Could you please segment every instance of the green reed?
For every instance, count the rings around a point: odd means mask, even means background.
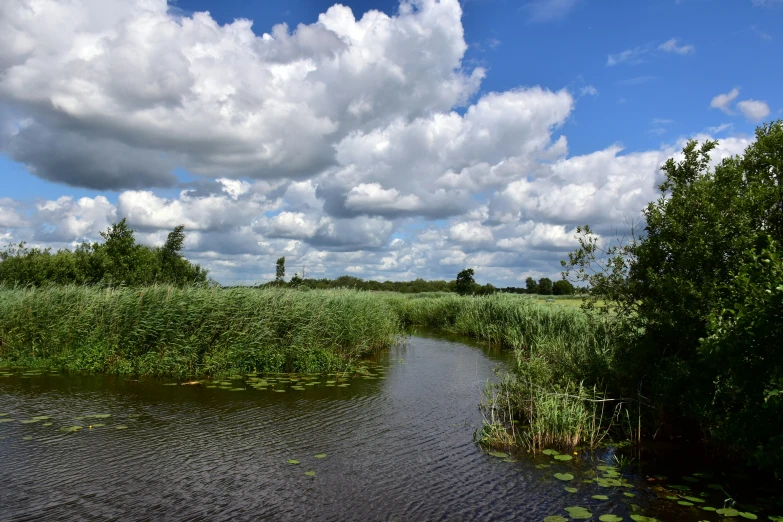
[[[53,286],[44,288],[0,288],[0,365],[46,366],[67,370],[149,375],[214,375],[230,373],[291,371],[308,373],[347,370],[361,356],[373,350],[391,346],[400,330],[396,315],[386,302],[368,293],[348,290],[330,290],[306,292],[280,288],[237,288],[231,289],[160,286],[106,289],[75,286]]]

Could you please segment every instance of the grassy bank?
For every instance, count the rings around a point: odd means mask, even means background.
[[[626,435],[633,435],[628,401],[607,399],[603,390],[614,385],[612,376],[617,375],[616,344],[617,334],[613,320],[605,315],[591,314],[573,306],[554,306],[533,296],[500,294],[492,296],[468,298],[451,295],[439,296],[386,296],[404,325],[420,325],[469,336],[481,341],[514,350],[515,366],[496,384],[488,386],[482,408],[485,414],[484,426],[477,435],[483,444],[506,449],[519,448],[538,450],[550,447],[569,449],[582,444],[594,445],[602,440],[614,429]]]
[[[33,289],[0,289],[0,365],[43,366],[66,370],[148,375],[212,375],[255,371],[272,372],[290,371],[303,372],[340,371],[349,368],[356,359],[372,350],[390,345],[401,330],[389,303],[368,293],[346,290],[305,292],[283,289],[238,289],[181,288],[162,286],[127,289],[101,289],[94,287],[63,286]]]

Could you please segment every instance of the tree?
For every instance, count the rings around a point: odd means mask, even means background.
[[[472,292],[475,284],[474,275],[474,270],[471,268],[466,268],[458,273],[456,280],[455,289],[456,292],[461,295],[466,295]]]
[[[538,287],[538,293],[542,295],[552,295],[553,284],[551,279],[544,277],[539,280]]]
[[[296,272],[290,281],[290,285],[294,287],[302,285],[303,281],[303,279],[299,276],[298,272]]]
[[[588,227],[578,227],[580,248],[569,255],[564,274],[591,285],[591,301],[602,299],[629,337],[615,349],[614,360],[628,379],[626,393],[644,382],[644,393],[669,422],[690,422],[714,439],[758,457],[757,464],[783,466],[783,451],[771,455],[758,449],[779,447],[783,411],[770,409],[772,394],[783,375],[783,332],[773,324],[783,324],[783,309],[780,305],[780,246],[783,236],[783,120],[758,127],[755,140],[742,155],[725,159],[711,170],[710,155],[718,143],[688,141],[681,160],[669,159],[662,168],[666,180],[659,186],[660,197],[643,210],[646,225],[640,237],[631,225],[630,233],[608,245]]]
[[[575,292],[574,286],[567,280],[562,279],[553,283],[552,288],[552,295],[573,295]]]
[[[276,272],[275,281],[278,283],[283,283],[285,276],[285,257],[279,257],[276,262]]]
[[[534,279],[532,277],[528,277],[526,280],[526,292],[529,294],[534,294],[538,293],[538,286]]]

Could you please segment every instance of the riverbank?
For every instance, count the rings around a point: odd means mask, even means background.
[[[395,342],[401,328],[387,302],[364,292],[341,290],[310,292],[271,288],[242,288],[228,289],[162,286],[111,289],[83,286],[58,286],[45,288],[0,289],[0,365],[133,375],[205,376],[255,372],[293,372],[312,373],[350,370],[360,357]]]

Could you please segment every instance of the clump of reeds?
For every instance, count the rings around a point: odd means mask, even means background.
[[[0,288],[0,363],[30,366],[49,366],[66,370],[152,375],[212,375],[239,372],[317,372],[346,370],[359,357],[373,350],[391,345],[400,331],[396,315],[387,302],[368,293],[348,290],[330,290],[306,292],[280,288],[239,288],[231,289],[161,286],[103,289],[95,287],[53,286],[44,288]]]

